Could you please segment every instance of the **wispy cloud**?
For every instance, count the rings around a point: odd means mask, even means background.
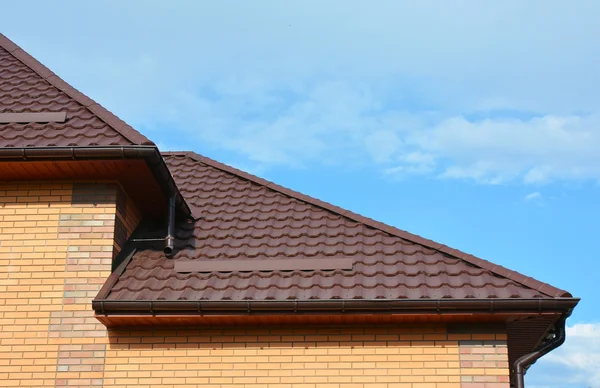
[[[524,197],[524,201],[527,202],[533,202],[540,201],[542,198],[542,194],[539,192],[533,192],[528,194]]]
[[[499,183],[515,180],[528,184],[539,184],[561,179],[592,180],[600,179],[600,156],[597,151],[600,147],[600,120],[594,116],[557,116],[548,115],[527,119],[506,118],[477,120],[471,121],[461,117],[446,119],[430,130],[425,130],[414,135],[416,146],[448,162],[441,173],[442,177],[448,178],[471,179],[485,183]]]
[[[309,164],[374,165],[389,175],[422,175],[445,179],[471,180],[486,184],[517,182],[529,185],[538,185],[561,180],[600,180],[600,119],[594,115],[578,116],[546,116],[526,118],[488,118],[480,120],[470,120],[464,117],[433,117],[429,112],[408,112],[395,109],[383,108],[386,95],[375,96],[369,91],[341,83],[307,86],[305,94],[286,99],[281,92],[250,91],[247,97],[249,101],[252,95],[263,95],[264,102],[255,101],[253,107],[248,107],[245,100],[224,93],[213,99],[189,94],[181,94],[173,100],[171,109],[177,112],[168,125],[195,135],[201,141],[238,153],[253,161],[268,165],[300,166]],[[273,111],[272,102],[277,100],[277,108]]]

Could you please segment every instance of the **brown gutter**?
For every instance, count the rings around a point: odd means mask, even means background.
[[[569,313],[562,315],[555,324],[555,329],[556,331],[553,338],[545,343],[538,349],[517,359],[514,364],[513,370],[514,388],[524,388],[524,375],[527,368],[540,358],[546,354],[562,345],[566,338],[566,320],[570,312]]]
[[[0,162],[29,161],[56,161],[79,160],[104,160],[127,159],[144,159],[149,166],[157,182],[163,190],[167,198],[175,197],[175,201],[180,212],[186,216],[191,216],[191,210],[181,194],[161,154],[156,146],[121,146],[59,147],[51,146],[46,147],[6,148],[0,148]]]
[[[579,303],[579,298],[558,298],[548,299],[539,298],[535,299],[453,299],[431,300],[363,300],[359,299],[262,301],[245,300],[237,301],[170,301],[102,300],[96,299],[92,301],[92,306],[97,315],[214,315],[268,315],[284,313],[289,314],[317,314],[321,313],[348,314],[456,314],[463,314],[484,313],[488,314],[503,313],[564,313],[574,308]]]

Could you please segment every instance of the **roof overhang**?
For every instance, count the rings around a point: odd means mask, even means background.
[[[48,147],[4,148],[0,148],[0,164],[10,168],[0,168],[0,180],[33,179],[44,179],[44,173],[40,172],[29,174],[15,173],[21,165],[46,164],[50,166],[57,167],[63,179],[74,178],[82,178],[82,173],[76,174],[73,169],[67,166],[74,164],[83,164],[92,168],[94,163],[101,163],[109,161],[144,161],[145,169],[150,172],[149,176],[157,184],[165,198],[175,195],[176,203],[179,213],[185,216],[191,216],[191,210],[179,190],[165,162],[156,146],[120,146],[60,147],[50,146]],[[127,189],[128,173],[120,175],[123,185]],[[88,179],[106,179],[111,176],[94,176],[89,173]],[[139,170],[131,169],[128,175],[139,174]],[[116,175],[113,179],[119,179]]]
[[[493,331],[506,332],[507,323],[521,321],[528,316],[507,314],[423,314],[417,313],[395,314],[355,314],[351,313],[343,314],[321,312],[320,314],[297,314],[275,313],[268,315],[222,315],[218,314],[204,315],[138,315],[131,314],[123,315],[95,315],[96,319],[109,328],[146,326],[151,327],[186,326],[209,326],[213,325],[226,326],[289,325],[385,325],[408,324],[444,324],[450,327],[472,328],[477,327],[487,332]],[[544,313],[535,317],[553,321],[559,314],[548,314]]]

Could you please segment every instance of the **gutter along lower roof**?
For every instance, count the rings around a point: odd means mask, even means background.
[[[453,299],[431,300],[346,300],[342,299],[330,300],[300,300],[272,301],[266,300],[254,301],[250,300],[234,301],[173,301],[93,300],[92,306],[97,315],[107,316],[112,315],[223,315],[253,315],[286,314],[398,314],[470,314],[474,313],[493,314],[526,314],[561,313],[570,312],[580,300],[576,298],[560,298],[548,299],[539,298],[535,299]]]

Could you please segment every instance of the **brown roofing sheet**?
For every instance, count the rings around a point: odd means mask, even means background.
[[[379,299],[546,298],[571,295],[566,292],[474,257],[349,212],[284,188],[192,153],[166,153],[165,159],[183,195],[199,219],[194,223],[180,225],[177,234],[180,251],[170,260],[158,250],[146,249],[136,253],[108,294],[106,300],[244,300]],[[352,270],[243,271],[202,273],[176,273],[174,263],[186,260],[326,260],[335,258],[350,258],[353,262]]]
[[[0,113],[51,112],[66,112],[66,122],[28,123],[0,123],[0,147],[92,146],[139,145],[154,145],[151,141],[108,111],[66,83],[52,72],[0,33]]]

